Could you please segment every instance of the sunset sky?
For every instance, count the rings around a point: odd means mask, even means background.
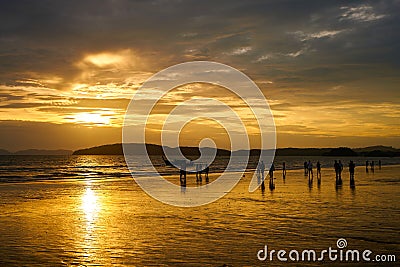
[[[0,147],[11,151],[30,148],[55,149],[75,149],[103,144],[121,142],[121,127],[126,109],[137,88],[155,73],[174,64],[195,60],[215,61],[229,65],[242,71],[256,82],[269,102],[275,119],[278,147],[327,147],[342,146],[359,147],[379,144],[400,147],[400,1],[198,1],[111,1],[2,1],[0,8]],[[239,108],[243,103],[228,96],[225,89],[201,84],[193,84],[175,90],[161,102],[153,114],[159,115],[171,110],[179,101],[204,96],[217,98]],[[182,139],[183,145],[197,145],[199,139],[205,137],[204,122],[194,120],[192,128],[186,129],[186,136]],[[205,123],[216,136],[225,134],[217,124]],[[228,147],[223,138],[217,142],[218,146]]]

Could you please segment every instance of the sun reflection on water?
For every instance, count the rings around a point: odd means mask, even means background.
[[[82,197],[82,202],[81,207],[85,215],[87,223],[91,224],[92,223],[93,223],[99,210],[100,210],[100,202],[99,204],[98,198],[94,191],[89,187],[87,187]]]
[[[86,224],[84,226],[83,224],[84,232],[82,246],[83,249],[82,254],[85,262],[95,260],[97,257],[97,252],[96,248],[98,247],[97,240],[98,242],[98,235],[96,227],[97,220],[101,207],[99,198],[95,191],[90,187],[90,182],[89,182],[82,196],[81,203],[81,209],[86,220]]]

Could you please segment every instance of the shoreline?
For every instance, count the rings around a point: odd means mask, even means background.
[[[120,177],[113,177],[99,178],[93,177],[71,178],[63,178],[59,179],[55,178],[51,179],[35,179],[20,181],[0,181],[0,186],[5,186],[9,184],[43,184],[66,183],[84,183],[89,181],[94,183],[99,182],[115,182],[131,180],[134,181],[136,180],[130,175]],[[179,173],[178,171],[174,174],[170,173],[161,175],[168,180],[176,179],[176,181],[179,181]],[[375,168],[375,172],[381,171],[388,168],[400,168],[400,164],[392,164],[388,165],[383,165],[381,170],[376,166]],[[251,169],[243,172],[243,176],[241,180],[252,178],[252,176],[256,170]],[[301,172],[305,179],[307,176],[303,175],[303,169],[297,168],[299,169],[287,169],[286,171],[287,173],[286,178],[289,178],[287,174],[293,173],[297,175],[297,172]],[[274,179],[283,179],[282,174],[283,169],[276,169],[274,172]],[[215,180],[215,176],[220,176],[223,172],[218,171],[216,172],[209,172],[210,179],[210,183]],[[327,173],[334,174],[334,170],[332,165],[332,167],[327,167],[321,168],[322,174]],[[196,176],[194,172],[187,174],[187,180],[195,180]],[[366,173],[365,170],[365,166],[356,166],[356,173],[362,169],[362,173]],[[343,170],[343,174],[346,174],[346,178],[349,173],[347,165]],[[264,172],[266,182],[269,179],[268,174],[268,170]],[[314,179],[316,179],[316,168],[313,168],[314,175]],[[203,175],[203,184],[205,184],[205,179]],[[228,172],[229,173],[237,173],[236,171]],[[369,168],[369,172],[373,173]],[[147,178],[151,178],[150,174]]]

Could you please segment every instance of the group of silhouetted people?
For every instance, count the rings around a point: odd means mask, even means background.
[[[196,182],[202,182],[202,174],[204,173],[206,180],[206,182],[209,182],[209,175],[208,177],[209,171],[209,166],[207,166],[204,168],[203,164],[196,164]]]
[[[373,161],[370,162],[369,160],[366,160],[366,171],[368,174],[369,170],[369,166],[371,171],[373,174],[375,170],[375,162]],[[378,162],[378,166],[380,170],[382,165],[381,161],[380,159]]]
[[[335,172],[335,178],[336,186],[341,186],[343,183],[342,174],[344,167],[341,160],[335,160],[333,165]],[[196,164],[196,182],[202,182],[202,174],[204,174],[207,184],[209,181],[209,166],[201,164]],[[265,189],[264,180],[264,174],[266,166],[262,160],[257,166],[256,172],[259,184],[261,184],[261,189],[264,190]],[[313,168],[313,163],[309,160],[304,162],[304,175],[308,176],[309,184],[313,184],[312,183],[314,177]],[[348,166],[350,178],[350,186],[353,187],[355,186],[355,169],[356,165],[351,159]],[[273,161],[268,171],[269,179],[269,187],[271,190],[275,189],[274,176],[275,166]],[[181,186],[186,186],[186,165],[180,167],[180,180]],[[374,173],[375,165],[374,161],[367,160],[365,165],[367,174],[370,170]],[[321,165],[320,161],[317,161],[316,166],[316,175],[319,185],[321,181]],[[286,177],[286,162],[282,162],[282,174],[284,180]],[[382,164],[380,159],[377,166],[381,169]]]
[[[335,172],[335,177],[336,185],[338,186],[342,185],[343,182],[342,177],[342,171],[343,173],[344,166],[341,161],[342,160],[335,160],[333,165]],[[304,176],[308,176],[309,182],[312,182],[313,178],[313,165],[311,161],[310,160],[304,162]],[[351,159],[348,166],[349,170],[350,180],[350,186],[354,187],[355,185],[355,177],[354,179],[355,169],[356,165],[355,164]],[[366,164],[366,171],[367,173],[370,169],[372,173],[373,171],[374,173],[375,165],[374,161],[369,162],[367,159]],[[318,161],[316,164],[316,170],[317,168],[316,175],[319,183],[321,180],[321,163]],[[382,163],[380,159],[378,162],[379,169],[381,169]],[[287,176],[285,172],[284,177]]]
[[[313,164],[309,159],[308,163],[306,160],[304,163],[304,174],[306,177],[307,175],[309,180],[311,183],[314,177],[313,174]],[[321,163],[318,161],[317,160],[316,167],[316,176],[318,180],[318,182],[320,182],[321,176]]]
[[[210,169],[208,165],[207,166],[202,164],[196,164],[196,181],[197,183],[202,182],[202,174],[204,174],[207,184],[209,181],[209,171]],[[182,164],[184,165],[180,166],[180,182],[181,186],[186,187],[186,177],[187,173],[186,168],[186,164]]]
[[[344,166],[341,160],[334,160],[334,165],[333,165],[335,172],[335,178],[336,186],[341,186],[343,183],[342,177],[342,173],[344,169]],[[313,170],[313,163],[309,160],[304,162],[304,176],[308,177],[309,184],[311,187],[314,175]],[[350,179],[350,187],[355,187],[355,172],[356,164],[350,159],[348,166],[349,173]],[[274,174],[275,168],[274,163],[272,163],[269,171],[270,183],[270,188],[271,190],[275,188],[274,179]],[[264,172],[265,166],[262,160],[257,167],[257,177],[264,179]],[[321,181],[321,165],[320,161],[317,161],[316,166],[316,175],[319,185]],[[375,165],[374,161],[369,162],[367,159],[366,164],[366,171],[368,172],[370,167],[370,171],[374,172]],[[282,174],[284,180],[286,177],[286,162],[282,162]],[[378,162],[379,169],[381,169],[382,163],[380,159]],[[264,182],[261,182],[261,189],[263,190],[265,189]]]
[[[257,176],[258,181],[259,185],[261,182],[261,190],[264,191],[265,189],[264,181],[264,177],[265,165],[263,161],[261,161],[257,166],[256,174]],[[270,190],[271,190],[275,189],[274,176],[275,167],[273,162],[272,162],[268,172],[269,178],[269,186]]]

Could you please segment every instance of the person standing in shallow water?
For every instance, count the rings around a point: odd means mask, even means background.
[[[262,179],[263,181],[264,179],[264,177],[265,165],[263,161],[261,161],[260,167],[260,171]]]
[[[274,190],[275,188],[273,173],[275,170],[274,164],[273,161],[269,170],[269,174],[270,178],[269,185],[270,190]]]
[[[309,180],[312,180],[313,178],[313,165],[311,161],[309,159],[308,163],[308,167],[307,165],[308,171],[308,176]]]
[[[181,165],[180,174],[180,182],[181,186],[186,187],[186,162],[185,162]]]
[[[372,173],[373,171],[374,173],[374,161],[371,161],[370,165]]]
[[[379,170],[381,170],[381,166],[382,166],[381,160],[378,161]]]
[[[308,164],[306,160],[304,163],[304,175],[307,176],[308,172]]]
[[[354,176],[355,170],[355,165],[353,161],[351,160],[349,164],[350,181],[350,186],[354,186],[355,184]]]
[[[368,159],[366,162],[366,171],[368,174],[369,163]]]
[[[287,163],[283,162],[282,171],[283,169],[283,177],[285,180],[286,174],[286,164]]]
[[[321,165],[319,161],[318,160],[316,165],[317,171],[316,175],[317,173],[317,179],[321,179]]]
[[[342,163],[340,159],[338,165],[339,163],[339,179],[341,182],[341,175],[344,168],[344,167]]]
[[[274,163],[272,163],[270,168],[269,173],[270,179],[273,179],[274,173],[273,173],[275,170]]]
[[[334,165],[334,166],[336,178],[336,183],[338,183],[339,179],[339,169],[340,167],[336,159]]]
[[[204,171],[205,171],[206,182],[208,183],[209,181],[209,165],[207,165],[207,166]]]

